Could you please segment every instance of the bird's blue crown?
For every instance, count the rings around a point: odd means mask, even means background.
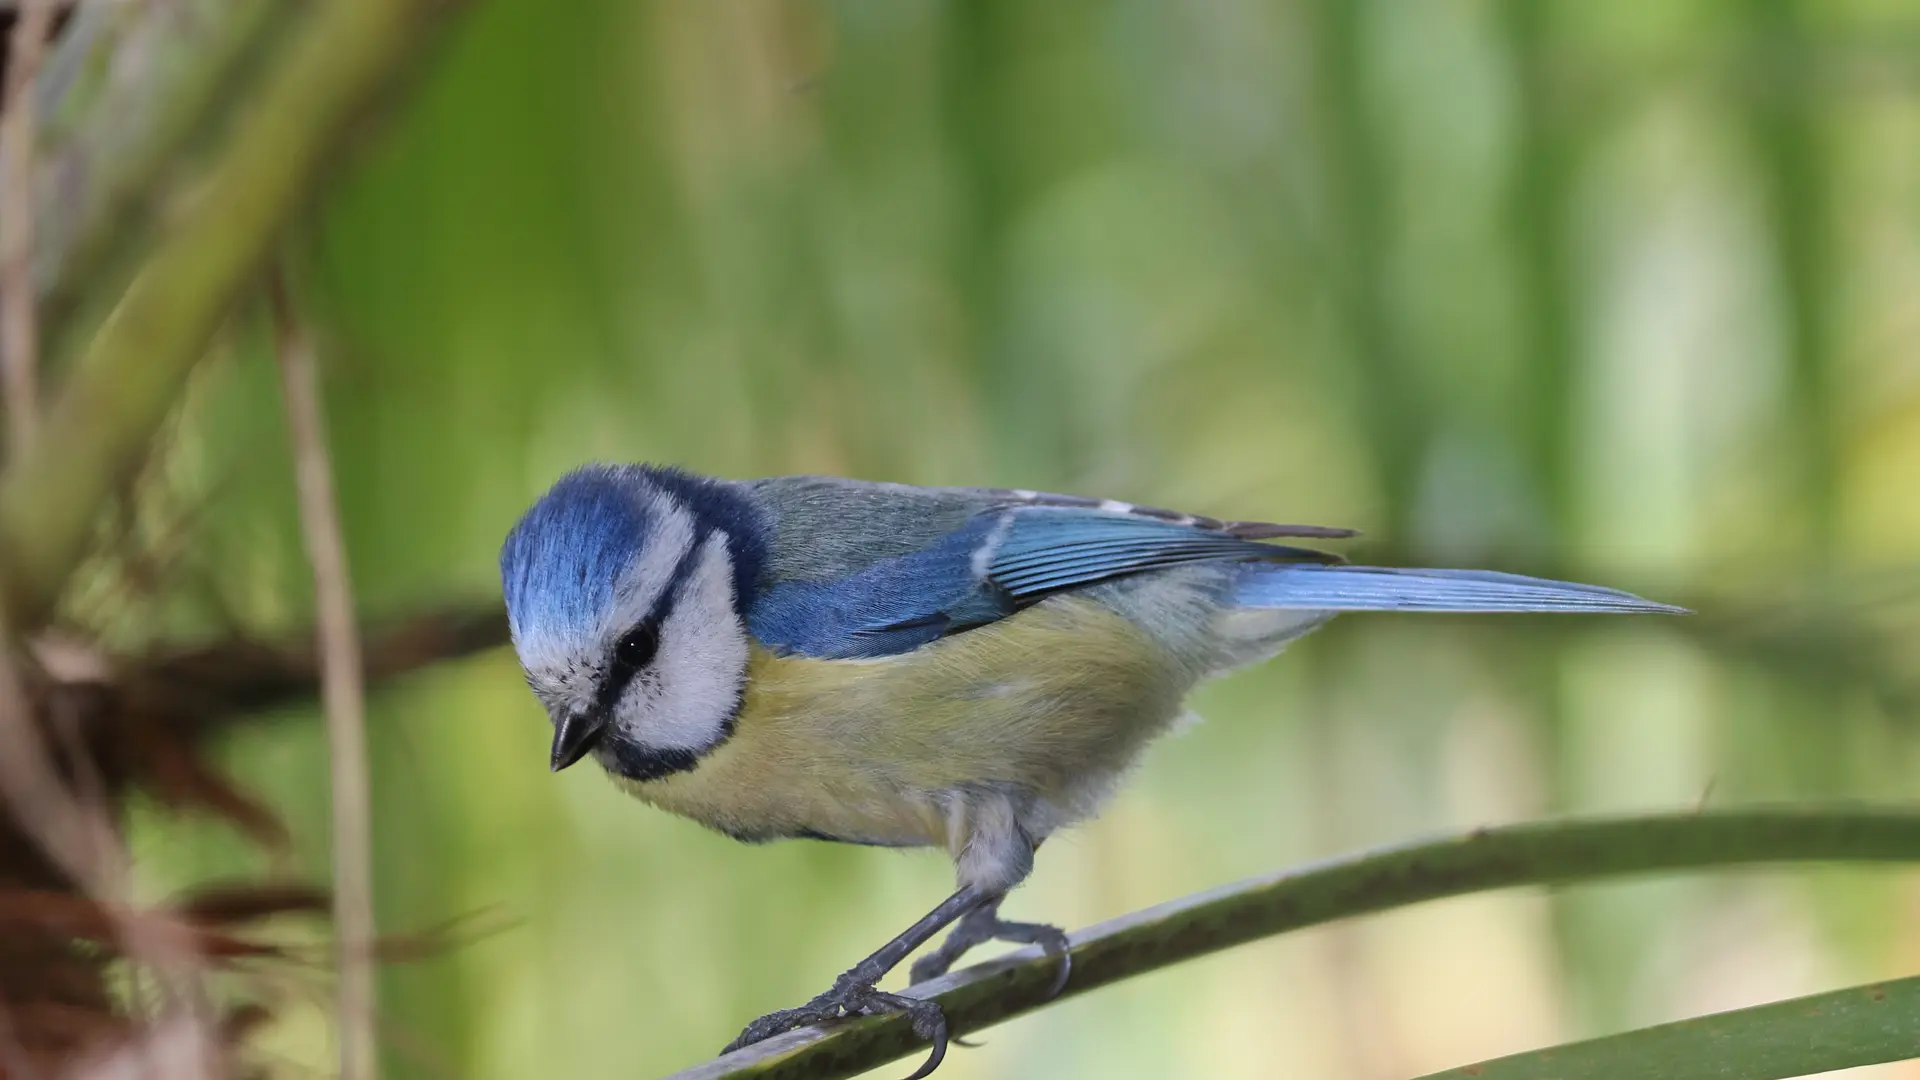
[[[696,525],[696,544],[715,529],[727,532],[733,564],[735,602],[744,613],[764,560],[764,529],[754,508],[734,486],[667,467],[595,464],[576,469],[561,478],[525,514],[506,538],[500,558],[504,595],[515,636],[534,626],[548,632],[583,631],[594,627],[612,600],[616,584],[655,533],[663,499],[689,512]]]

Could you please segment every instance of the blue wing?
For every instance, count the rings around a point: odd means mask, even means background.
[[[944,636],[991,623],[1052,594],[1143,571],[1202,561],[1338,562],[1326,553],[1259,542],[1255,537],[1295,534],[1317,536],[1343,535],[1343,531],[1193,519],[1116,504],[1048,503],[1029,495],[1015,505],[1001,505],[972,515],[964,524],[917,551],[887,556],[827,580],[787,580],[769,586],[749,611],[749,628],[764,644],[779,651],[832,659],[872,658],[908,652]]]
[[[1256,560],[1323,563],[1340,561],[1326,553],[1259,542],[1219,530],[1123,513],[1031,506],[1008,511],[1010,523],[986,562],[987,577],[1019,601],[1036,600],[1048,594],[1136,572],[1201,561]]]

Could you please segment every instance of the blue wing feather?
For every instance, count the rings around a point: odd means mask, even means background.
[[[1259,542],[1200,525],[1082,506],[1022,505],[984,510],[922,550],[887,556],[829,580],[790,580],[770,585],[749,611],[749,628],[762,642],[777,650],[834,659],[871,658],[911,651],[946,635],[985,625],[1055,593],[1138,572],[1199,561],[1338,561],[1325,553]]]
[[[1140,571],[1200,561],[1236,560],[1337,562],[1325,553],[1259,542],[1188,524],[1106,511],[1035,506],[1011,510],[1012,524],[994,550],[988,564],[988,576],[1020,601]]]
[[[778,651],[832,659],[872,658],[910,651],[945,635],[994,621],[1017,609],[1004,593],[989,587],[973,572],[974,552],[986,541],[994,522],[985,517],[969,522],[925,549],[875,560],[832,579],[776,582],[765,589],[748,611],[748,629],[764,644]]]

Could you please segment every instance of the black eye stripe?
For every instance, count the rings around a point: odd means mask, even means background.
[[[659,628],[650,618],[630,630],[615,645],[613,656],[615,665],[637,671],[651,663],[657,651],[659,643]]]
[[[698,538],[692,548],[680,561],[652,610],[618,639],[612,649],[603,676],[597,689],[595,709],[603,715],[610,713],[635,677],[656,658],[660,640],[660,629],[673,610],[682,586],[691,573],[700,544]]]
[[[672,608],[667,606],[650,613],[621,637],[613,647],[605,673],[596,692],[597,708],[609,712],[637,675],[654,660],[658,650],[660,624]]]

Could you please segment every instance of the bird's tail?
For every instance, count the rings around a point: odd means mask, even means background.
[[[1342,565],[1250,563],[1244,566],[1233,597],[1239,608],[1269,610],[1354,611],[1634,613],[1689,614],[1686,609],[1647,600],[1622,591],[1596,586],[1489,571],[1445,569],[1408,569]]]

